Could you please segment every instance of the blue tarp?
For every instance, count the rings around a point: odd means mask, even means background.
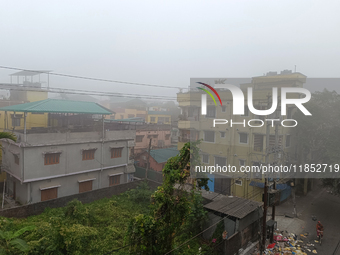
[[[251,181],[249,185],[249,186],[253,186],[261,188],[264,188],[264,183],[263,182]]]

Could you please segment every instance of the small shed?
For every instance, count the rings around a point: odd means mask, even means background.
[[[226,230],[228,239],[226,241],[229,253],[225,251],[225,254],[234,254],[233,252],[241,248],[246,246],[249,241],[254,241],[258,238],[258,234],[262,223],[263,212],[262,205],[263,203],[238,197],[230,196],[223,196],[219,195],[211,202],[203,206],[208,212],[209,221],[206,227],[208,227],[220,221],[224,226],[224,230]],[[219,224],[216,224],[215,226],[204,233],[203,237],[208,240],[218,237],[223,233],[215,233]]]

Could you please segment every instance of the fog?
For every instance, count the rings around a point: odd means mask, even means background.
[[[0,10],[0,66],[37,70],[51,70],[56,73],[176,87],[189,87],[190,77],[249,77],[262,75],[269,71],[280,71],[286,69],[296,70],[310,77],[338,77],[340,62],[340,37],[339,33],[340,17],[338,13],[340,6],[339,1],[207,1],[66,1],[35,1],[3,1]],[[50,87],[68,88],[174,97],[179,89],[148,87],[126,84],[84,80],[50,75]],[[9,82],[12,70],[0,69],[0,82]]]

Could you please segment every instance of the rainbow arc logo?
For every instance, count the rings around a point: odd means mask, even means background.
[[[220,97],[216,90],[211,86],[207,84],[201,82],[197,82],[197,83],[202,85],[205,86],[211,90],[212,90],[219,100],[219,101],[222,107],[222,102]],[[216,107],[217,105],[216,101],[215,99],[211,93],[211,92],[206,89],[200,87],[196,87],[199,89],[207,93],[213,100],[215,104]]]

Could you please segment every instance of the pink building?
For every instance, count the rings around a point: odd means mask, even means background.
[[[134,154],[136,155],[148,150],[150,139],[152,139],[151,144],[151,149],[164,148],[171,147],[171,130],[169,125],[142,125],[140,126],[136,126],[136,137],[134,150]]]

